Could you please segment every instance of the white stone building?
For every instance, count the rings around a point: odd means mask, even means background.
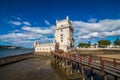
[[[48,52],[53,51],[57,49],[64,50],[64,52],[68,52],[71,51],[74,47],[75,42],[74,41],[74,30],[72,26],[72,23],[69,19],[67,15],[66,19],[58,21],[57,19],[56,21],[56,25],[55,34],[55,38],[54,43],[50,44],[37,44],[39,43],[35,41],[34,44],[35,52]]]
[[[48,52],[56,50],[55,49],[55,44],[54,43],[44,44],[38,44],[38,42],[36,40],[34,43],[35,52]]]

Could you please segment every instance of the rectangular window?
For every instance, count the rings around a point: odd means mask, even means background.
[[[61,37],[61,41],[63,38],[64,37]]]
[[[63,42],[63,40],[60,41]]]
[[[60,35],[63,36],[63,34]]]

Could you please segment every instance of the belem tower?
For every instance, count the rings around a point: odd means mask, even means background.
[[[34,43],[35,52],[48,52],[58,50],[63,50],[64,52],[68,52],[74,49],[75,42],[74,37],[74,29],[72,25],[72,22],[70,21],[68,16],[67,15],[66,19],[58,21],[59,20],[56,20],[56,24],[55,35],[54,33],[55,39],[54,37],[53,43],[45,44],[39,44],[36,40]]]

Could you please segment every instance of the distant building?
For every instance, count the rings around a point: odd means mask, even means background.
[[[55,34],[55,38],[53,42],[54,43],[48,44],[39,44],[36,40],[34,43],[35,52],[48,52],[53,51],[57,49],[64,50],[64,52],[68,52],[72,50],[73,49],[75,44],[74,39],[74,30],[72,26],[72,22],[70,21],[68,16],[67,15],[66,19],[58,21],[57,19],[56,21],[56,25]]]
[[[98,44],[96,43],[95,43],[91,45],[90,48],[98,48]]]

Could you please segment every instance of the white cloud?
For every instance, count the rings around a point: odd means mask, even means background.
[[[104,32],[102,33],[106,35],[104,36],[120,36],[120,29],[117,30],[109,32]]]
[[[52,42],[54,34],[55,27],[54,25],[50,25],[50,23],[46,20],[45,19],[45,23],[50,26],[48,27],[42,27],[38,26],[36,27],[32,26],[30,22],[28,21],[21,21],[23,20],[19,17],[16,17],[14,18],[15,20],[16,21],[12,20],[8,22],[11,23],[14,28],[16,24],[16,26],[21,26],[21,27],[15,30],[11,31],[9,31],[9,33],[2,35],[0,35],[0,41],[3,42],[11,43],[11,45],[18,45],[16,46],[20,45],[22,46],[26,45],[25,46],[29,45],[32,46],[35,40],[40,40],[38,41],[42,43],[45,42],[43,43],[48,42]]]
[[[45,21],[44,20],[45,24],[50,25],[50,22],[46,20]]]
[[[19,45],[24,46],[25,45],[29,45],[29,44],[33,45],[35,39],[36,40],[42,38],[43,38],[45,37],[39,34],[32,33],[28,32],[24,32],[22,31],[19,33],[14,33],[16,32],[12,33],[9,33],[4,35],[0,35],[0,40],[3,42],[8,42],[12,44],[13,45],[17,45],[18,46]],[[31,44],[31,43],[32,43],[33,44]]]
[[[19,17],[15,17],[16,20],[14,21],[11,20],[10,23],[14,25],[18,26],[22,25],[31,26],[30,22],[28,21],[21,21],[23,20]]]
[[[15,30],[10,32],[10,33],[2,35],[0,35],[0,41],[4,42],[8,42],[12,44],[12,45],[29,46],[27,45],[32,46],[33,46],[33,44],[35,40],[39,40],[40,43],[51,42],[52,42],[52,37],[49,36],[53,36],[54,32],[53,29],[54,31],[54,26],[49,27],[49,29],[47,28],[43,29],[39,27],[35,27],[25,26],[20,29],[22,30]]]
[[[94,23],[98,20],[96,18],[92,18],[88,20],[89,21],[87,22]]]
[[[52,29],[42,29],[39,27],[33,27],[26,26],[22,27],[23,30],[30,31],[35,33],[48,34],[52,34],[53,33]]]
[[[120,19],[115,20],[109,19],[104,19],[106,20],[101,20],[97,22],[92,23],[80,21],[73,21],[73,26],[75,30],[75,36],[76,40],[81,40],[88,39],[86,40],[97,38],[102,38],[108,36],[120,36]]]
[[[92,22],[76,21],[72,21],[74,29],[75,29],[75,35],[74,33],[76,41],[76,42],[87,40],[89,40],[97,38],[102,38],[108,36],[120,36],[120,19],[114,20],[110,19],[106,19],[104,20],[99,20],[101,21],[93,20],[89,20]],[[0,40],[6,42],[11,42],[13,44],[17,44],[24,45],[31,44],[33,45],[34,40],[38,40],[42,43],[43,42],[49,41],[48,42],[53,40],[53,37],[52,38],[50,37],[49,39],[49,35],[50,36],[54,36],[55,27],[54,25],[49,27],[44,27],[44,28],[39,26],[37,27],[32,27],[30,23],[26,21],[22,22],[16,21],[10,21],[11,23],[15,25],[19,25],[24,24],[24,26],[19,30],[15,30],[10,32],[10,33],[2,35],[0,35]],[[46,21],[46,24],[50,25],[50,23]]]
[[[14,24],[12,25],[20,26],[22,23],[19,21],[10,21],[10,23]]]
[[[26,25],[30,26],[31,25],[28,21],[24,21],[23,24]]]
[[[22,19],[20,17],[16,17],[16,19],[21,21]]]
[[[10,31],[13,32],[20,32],[20,30],[13,30],[15,31]]]
[[[23,38],[30,39],[32,38],[33,39],[37,37],[38,36],[39,37],[41,36],[29,33],[10,33],[8,34],[2,35],[0,39],[10,38],[13,39],[18,38],[18,39],[22,38],[23,40]]]

